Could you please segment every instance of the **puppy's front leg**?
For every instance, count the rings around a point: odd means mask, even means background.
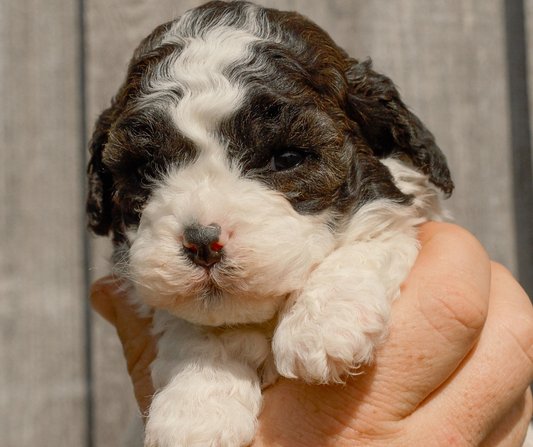
[[[249,445],[252,441],[255,432],[256,418],[261,409],[262,401],[260,386],[256,369],[268,353],[269,347],[265,337],[254,331],[237,331],[223,332],[197,326],[160,311],[154,317],[154,328],[161,333],[158,355],[152,366],[152,376],[157,390],[150,407],[145,434],[145,447],[237,447]],[[259,349],[254,351],[249,348],[255,344]]]
[[[288,302],[273,338],[273,351],[277,368],[281,375],[292,378],[299,377],[311,383],[343,382],[343,376],[354,371],[357,365],[372,362],[374,349],[385,337],[388,325],[391,303],[399,294],[400,285],[405,279],[418,253],[418,247],[414,231],[401,233],[391,238],[378,238],[363,242],[355,242],[338,248],[312,273],[303,290]]]

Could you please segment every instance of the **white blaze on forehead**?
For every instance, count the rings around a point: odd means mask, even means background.
[[[183,95],[171,111],[175,122],[181,133],[194,142],[200,151],[212,151],[221,144],[214,137],[216,129],[222,120],[235,112],[243,100],[245,90],[243,86],[228,78],[228,69],[233,65],[241,63],[246,64],[251,57],[250,45],[259,39],[246,31],[225,27],[220,27],[209,31],[199,37],[178,39],[184,46],[183,50],[168,69],[168,74],[175,87],[178,86]],[[172,29],[167,37],[167,41],[173,41]]]

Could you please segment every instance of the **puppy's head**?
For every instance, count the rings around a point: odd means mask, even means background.
[[[431,181],[449,195],[453,188],[445,160],[429,131],[405,108],[391,80],[372,71],[371,64],[350,59],[321,29],[298,14],[267,9],[245,2],[212,2],[156,29],[136,50],[125,81],[109,109],[99,117],[90,146],[88,213],[90,229],[101,236],[112,232],[115,244],[121,248],[121,264],[147,303],[197,323],[216,324],[264,321],[272,317],[287,295],[301,288],[309,272],[335,248],[334,232],[365,203],[382,197],[406,205],[410,199],[398,190],[380,158],[394,156],[427,174]]]

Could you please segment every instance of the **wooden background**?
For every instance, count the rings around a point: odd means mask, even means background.
[[[121,447],[128,424],[137,415],[125,366],[113,328],[87,308],[87,286],[91,280],[106,273],[107,242],[86,236],[83,210],[85,146],[94,121],[119,86],[134,46],[156,26],[201,3],[193,0],[0,0],[0,447]],[[492,258],[503,263],[517,275],[529,293],[533,294],[531,151],[528,83],[533,67],[533,0],[413,0],[264,0],[263,5],[301,11],[322,25],[352,56],[363,59],[371,56],[377,69],[392,77],[410,106],[434,132],[449,161],[457,188],[449,204],[457,222],[473,232],[484,244]]]

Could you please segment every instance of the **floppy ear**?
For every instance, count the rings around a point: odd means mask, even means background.
[[[127,77],[113,101],[111,106],[102,113],[96,123],[89,147],[91,157],[87,168],[88,184],[88,192],[86,206],[86,210],[88,217],[88,228],[98,235],[108,235],[113,228],[114,213],[113,206],[114,183],[113,176],[103,162],[103,151],[108,141],[110,129],[127,105],[130,98],[136,96],[142,87],[142,79],[145,73],[151,70],[153,65],[176,49],[172,45],[162,45],[162,39],[173,23],[169,22],[159,26],[139,44],[130,62]]]
[[[391,156],[410,163],[428,176],[431,182],[440,188],[449,196],[452,192],[454,187],[450,175],[445,156],[436,144],[434,137],[416,116],[410,112],[401,100],[399,93],[390,79],[372,70],[372,64],[370,60],[359,62],[352,60],[346,74],[349,85],[349,91],[347,109],[348,116],[359,125],[360,130],[376,156],[380,158]]]
[[[113,206],[112,199],[114,181],[112,175],[103,163],[102,158],[103,151],[108,139],[109,130],[114,120],[113,115],[116,106],[112,106],[101,114],[96,124],[95,129],[89,147],[91,156],[87,169],[88,185],[86,206],[86,210],[88,217],[88,226],[95,234],[104,236],[109,234],[112,224],[112,210]]]

